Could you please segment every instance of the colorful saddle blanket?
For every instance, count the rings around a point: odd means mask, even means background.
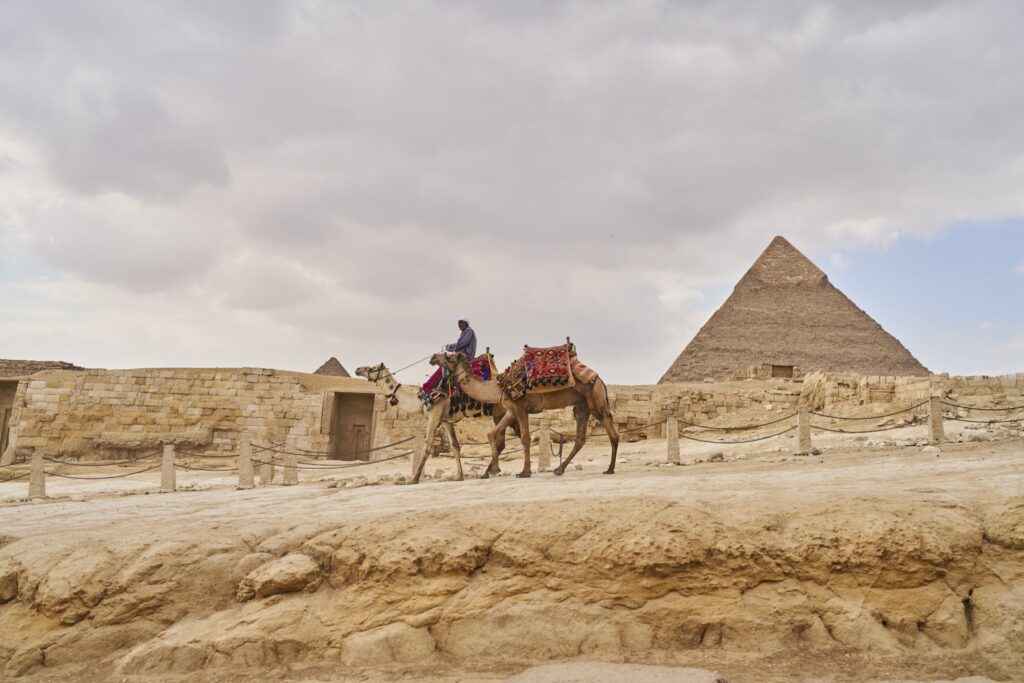
[[[557,347],[543,348],[524,347],[524,354],[515,361],[498,378],[500,387],[514,399],[518,398],[527,393],[545,393],[574,386],[577,380],[587,384],[596,380],[597,374],[577,360],[574,345],[566,344]]]
[[[439,368],[422,387],[417,395],[423,404],[429,407],[446,396],[450,398],[449,416],[461,412],[473,415],[484,415],[489,416],[493,414],[493,405],[479,403],[463,393],[454,381],[450,373],[446,375],[443,369]],[[493,356],[484,354],[470,361],[470,365],[474,376],[484,381],[490,381],[497,374],[493,362]]]

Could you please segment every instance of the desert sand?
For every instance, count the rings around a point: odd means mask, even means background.
[[[180,474],[177,493],[155,494],[156,472],[125,479],[89,482],[49,479],[46,502],[27,503],[24,481],[0,483],[0,674],[15,680],[423,681],[770,681],[1024,680],[1024,443],[1018,440],[943,445],[940,455],[922,449],[923,425],[890,432],[884,443],[837,436],[817,440],[822,456],[788,456],[789,441],[728,447],[685,445],[683,466],[665,465],[663,440],[624,444],[618,474],[606,477],[607,442],[589,444],[565,476],[449,481],[453,460],[434,458],[426,467],[432,478],[416,486],[394,484],[410,463],[401,460],[335,473],[302,471],[300,485],[234,490],[234,477],[199,472]],[[502,462],[506,475],[519,470],[520,454]]]

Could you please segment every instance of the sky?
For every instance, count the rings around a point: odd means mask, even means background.
[[[463,314],[504,366],[524,344],[546,347],[571,335],[584,361],[612,383],[655,383],[775,234],[784,235],[828,273],[831,280],[934,371],[964,374],[1024,372],[1024,78],[1024,4],[1017,2],[557,2],[376,2],[245,0],[114,1],[4,0],[0,18],[0,358],[64,359],[87,367],[253,366],[312,371],[333,354],[348,368],[379,361],[400,368],[454,340]],[[422,363],[400,375],[410,383],[428,371]]]

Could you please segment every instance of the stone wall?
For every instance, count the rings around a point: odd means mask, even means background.
[[[16,386],[11,423],[19,429],[19,453],[40,449],[49,454],[75,458],[123,458],[170,443],[195,452],[235,453],[242,439],[256,439],[319,452],[331,451],[331,414],[335,392],[375,395],[371,447],[379,447],[421,434],[425,423],[412,387],[403,387],[399,406],[389,406],[374,386],[361,379],[323,376],[266,369],[238,368],[230,369],[172,369],[45,371],[17,383],[0,382],[9,388]],[[608,386],[613,414],[619,430],[631,430],[628,439],[664,436],[663,422],[669,415],[690,423],[736,426],[776,418],[802,405],[817,409],[839,406],[870,406],[879,412],[922,401],[934,394],[974,397],[976,403],[1022,402],[1024,375],[993,377],[906,377],[811,373],[803,381],[755,380],[710,383]],[[463,441],[483,443],[492,420],[482,418],[461,422],[458,433]],[[554,430],[573,435],[576,426],[570,408],[546,413]],[[376,459],[395,453],[381,450],[372,454]]]
[[[334,391],[376,394],[375,388],[361,379],[320,376],[255,368],[228,369],[167,369],[56,371],[39,373],[19,384],[14,403],[13,424],[19,428],[19,449],[41,449],[48,453],[72,457],[124,457],[172,442],[183,449],[205,452],[236,452],[240,438],[254,437],[303,449],[326,450],[330,445],[329,421],[325,429],[324,416],[329,413]],[[383,411],[383,399],[375,401],[376,410]],[[373,445],[380,443],[378,435],[374,434]]]

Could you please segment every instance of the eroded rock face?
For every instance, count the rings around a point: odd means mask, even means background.
[[[983,672],[995,680],[1010,680],[1024,668],[1024,496],[969,501],[931,488],[913,497],[863,495],[853,501],[814,491],[780,500],[720,500],[720,494],[580,495],[565,499],[480,501],[478,486],[453,487],[470,502],[407,513],[404,504],[355,516],[344,507],[368,491],[341,492],[307,521],[293,521],[311,502],[295,496],[278,518],[259,526],[247,514],[211,533],[208,515],[178,526],[131,520],[66,538],[53,534],[43,543],[25,537],[0,549],[0,606],[0,678],[108,680],[117,676],[170,676],[212,672],[279,671],[284,678],[305,665],[392,674],[467,663],[511,675],[533,664],[577,659],[664,662],[740,661],[763,653],[800,660],[808,651],[889,659],[884,671],[945,654],[962,666],[955,673]],[[209,495],[222,515],[224,492]]]
[[[249,573],[240,583],[236,595],[238,601],[245,601],[254,598],[264,598],[269,596],[306,590],[315,590],[320,582],[320,565],[306,554],[293,553],[279,559],[268,562]]]

